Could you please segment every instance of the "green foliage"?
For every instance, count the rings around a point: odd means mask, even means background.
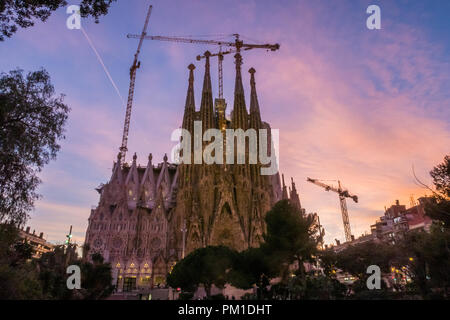
[[[27,261],[31,258],[32,251],[30,245],[21,241],[18,235],[18,231],[12,224],[0,224],[0,300],[11,299],[42,299],[42,293],[41,285],[37,277],[34,266]]]
[[[408,272],[413,281],[415,289],[420,293],[423,298],[429,298],[432,291],[436,292],[441,292],[441,296],[449,297],[450,281],[450,231],[438,225],[433,225],[429,233],[421,231],[413,231],[408,233],[401,245],[401,251],[406,262]]]
[[[103,257],[96,255],[93,263],[80,261],[76,253],[76,245],[64,246],[56,246],[54,251],[45,253],[37,260],[31,260],[32,248],[28,243],[24,243],[18,236],[18,230],[12,224],[0,224],[0,300],[7,299],[54,299],[58,300],[65,299],[103,299],[109,296],[113,291],[111,271],[111,265],[103,263]],[[66,283],[68,275],[66,271],[67,265],[79,264],[81,271],[81,289],[69,290]]]
[[[69,4],[64,0],[38,0],[28,1],[2,0],[0,3],[0,41],[4,41],[5,39],[11,37],[19,28],[27,28],[34,25],[35,20],[46,21],[55,10],[56,10]],[[107,14],[110,6],[110,5],[117,0],[82,0],[80,6],[80,12],[82,17],[87,17],[91,16],[95,18],[95,22],[99,23],[99,17]]]
[[[95,300],[107,298],[113,292],[114,288],[112,284],[111,268],[110,264],[103,263],[103,258],[99,253],[92,257],[93,263],[80,261],[75,252],[75,245],[71,245],[68,249],[63,246],[57,246],[54,251],[44,254],[38,262],[40,271],[40,279],[43,285],[43,292],[48,299],[82,299]],[[67,289],[66,281],[67,279],[66,269],[68,265],[76,265],[80,266],[81,272],[81,289],[77,289],[71,290]]]
[[[49,74],[44,70],[28,73],[24,78],[22,70],[15,70],[8,73],[0,73],[0,222],[9,221],[19,225],[24,223],[27,217],[27,212],[31,209],[38,195],[35,191],[40,182],[37,174],[41,171],[42,167],[55,157],[60,148],[58,140],[64,139],[63,131],[68,115],[69,109],[63,102],[63,96],[55,97],[54,88],[51,83]]]
[[[431,218],[435,220],[441,221],[446,228],[450,228],[450,156],[446,156],[443,162],[434,167],[430,172],[436,192],[434,194],[431,200],[426,203],[425,207],[425,211],[427,215]]]
[[[24,243],[20,240],[18,231],[16,227],[12,224],[0,224],[0,263],[5,263],[9,264],[14,267],[15,266],[24,263],[26,260],[31,258],[32,252],[31,246],[27,243]]]
[[[0,265],[0,300],[28,300],[41,299],[43,298],[41,284],[37,276],[34,266],[30,264],[17,265],[14,267],[10,265],[2,263]]]
[[[80,264],[81,269],[82,279],[81,277],[82,288],[81,292],[83,299],[94,300],[98,300],[106,298],[112,294],[114,287],[112,284],[111,265],[103,263],[103,257],[99,260],[97,259],[93,264],[86,262]]]
[[[391,265],[398,265],[399,261],[398,255],[399,253],[396,246],[385,243],[366,242],[361,244],[351,245],[336,255],[336,266],[343,271],[348,273],[360,279],[365,282],[369,274],[366,273],[368,266],[373,265],[379,266],[382,272],[389,273]]]
[[[290,298],[313,300],[321,300],[340,299],[344,298],[347,288],[346,286],[335,279],[324,276],[318,275],[307,275],[305,281],[298,277],[294,277],[289,285],[293,288],[290,290],[295,296]]]
[[[329,250],[324,250],[318,253],[318,257],[320,260],[322,269],[323,268],[324,275],[331,277],[331,278],[335,278],[336,273],[332,271],[337,271],[338,255],[331,249],[327,249]]]
[[[244,289],[250,289],[256,284],[259,288],[262,284],[262,280],[264,276],[272,276],[274,275],[270,265],[269,257],[267,256],[262,248],[250,248],[239,253],[235,260],[232,271],[230,273],[230,281],[233,286]]]
[[[273,208],[267,213],[265,219],[267,228],[267,232],[264,236],[265,243],[264,249],[270,257],[273,266],[278,266],[278,273],[287,274],[286,270],[295,260],[298,264],[300,271],[304,273],[303,262],[314,261],[314,257],[317,252],[318,244],[321,238],[318,226],[314,222],[314,217],[311,215],[303,215],[302,212],[292,205],[286,200],[282,200],[275,204]]]
[[[223,288],[227,281],[228,273],[231,269],[233,265],[237,255],[236,251],[224,246],[210,246],[198,249],[192,252],[182,260],[177,263],[167,278],[167,283],[173,288],[179,287],[186,292],[193,292],[197,289],[199,285],[203,285],[205,289],[207,296],[211,297],[211,287],[214,285],[219,288]]]
[[[433,180],[433,184],[434,184],[436,189],[443,197],[450,198],[450,155],[446,155],[443,162],[434,167],[430,172],[430,174]]]

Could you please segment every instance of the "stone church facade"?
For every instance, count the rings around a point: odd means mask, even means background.
[[[94,251],[100,253],[113,267],[113,276],[119,290],[143,289],[165,284],[166,276],[176,262],[195,249],[209,245],[225,245],[240,251],[259,245],[265,229],[264,216],[277,201],[289,198],[285,184],[281,185],[279,173],[269,176],[260,174],[261,164],[206,164],[171,164],[165,155],[161,163],[154,164],[151,153],[145,166],[138,165],[135,154],[131,165],[122,162],[119,155],[114,165],[110,181],[96,189],[101,194],[98,206],[91,210],[85,241],[86,247],[84,254],[87,260]],[[251,90],[249,113],[246,107],[241,71],[242,57],[236,53],[236,70],[234,104],[230,120],[225,116],[226,104],[224,99],[213,99],[211,84],[209,55],[207,51],[200,110],[196,110],[194,95],[194,64],[189,66],[189,79],[182,128],[193,133],[194,121],[202,121],[203,132],[211,127],[223,131],[227,129],[270,129],[269,123],[262,121],[256,90],[254,68],[249,69]],[[293,180],[290,199],[301,207]]]

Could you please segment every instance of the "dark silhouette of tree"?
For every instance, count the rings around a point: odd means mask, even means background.
[[[289,266],[295,262],[298,264],[298,272],[300,276],[305,276],[304,262],[314,262],[315,258],[321,238],[318,226],[315,223],[313,216],[304,214],[285,199],[276,203],[272,209],[267,213],[265,218],[267,231],[264,235],[265,244],[264,249],[270,257],[272,266],[278,266],[282,276],[284,279],[288,274]]]
[[[380,267],[381,273],[385,275],[390,273],[392,266],[400,267],[406,263],[405,258],[397,246],[386,243],[367,242],[362,244],[351,245],[336,254],[334,259],[330,253],[325,259],[326,263],[330,263],[339,270],[349,274],[357,278],[357,279],[351,286],[356,298],[361,299],[370,299],[387,298],[387,284],[381,280],[381,290],[368,290],[366,282],[368,277],[371,275],[367,273],[367,268],[372,265]]]
[[[231,269],[236,258],[237,252],[225,246],[209,246],[207,247],[198,249],[192,252],[182,260],[176,264],[167,278],[167,283],[173,288],[180,288],[186,292],[194,292],[201,284],[205,289],[207,298],[211,298],[211,289],[213,285],[219,288],[223,288],[228,279],[228,273]]]
[[[23,0],[19,1],[15,0],[2,0],[0,3],[0,41],[4,41],[5,39],[10,37],[20,28],[27,28],[33,26],[36,19],[37,20],[46,21],[53,12],[62,7],[68,5],[68,2],[64,0],[35,0],[31,1],[27,0]],[[95,22],[98,23],[100,15],[107,15],[110,5],[117,0],[82,0],[80,4],[80,15],[83,17],[87,17],[91,16],[95,18]]]
[[[450,270],[450,231],[438,224],[433,224],[431,228],[430,232],[418,231],[411,231],[407,233],[400,245],[400,252],[403,255],[408,274],[412,278],[414,286],[423,298],[427,299],[436,296],[442,296],[448,299],[450,292],[450,275],[448,271]]]
[[[0,224],[0,300],[37,299],[43,299],[41,284],[34,265],[29,260],[32,255],[32,247],[27,243],[22,242],[19,236],[17,228],[11,224]]]
[[[432,176],[434,186],[436,191],[433,194],[433,198],[426,203],[425,210],[426,214],[432,219],[441,221],[446,228],[450,228],[450,156],[445,156],[444,161],[433,168],[430,172],[431,178]]]
[[[336,266],[340,269],[356,277],[365,282],[370,275],[366,273],[368,265],[378,265],[383,273],[389,273],[392,265],[397,264],[398,256],[398,251],[396,246],[385,243],[366,242],[361,244],[351,245],[337,254]]]
[[[78,300],[82,299],[87,300],[98,300],[106,298],[111,295],[114,289],[112,282],[111,267],[109,263],[104,263],[104,259],[99,253],[91,255],[92,263],[81,260],[77,257],[74,244],[67,246],[57,246],[54,251],[46,253],[37,261],[39,272],[39,277],[43,290],[43,294],[47,299],[68,300]],[[67,275],[66,270],[68,265],[79,265],[81,272],[81,289],[77,289],[69,290],[66,285]]]
[[[69,110],[68,106],[63,103],[63,96],[55,96],[55,92],[48,73],[44,69],[33,72],[29,72],[24,78],[22,69],[0,74],[0,222],[10,221],[21,226],[26,220],[28,211],[33,208],[34,202],[39,196],[35,191],[41,180],[36,176],[49,161],[55,159],[60,147],[58,141],[65,138],[63,134]]]
[[[112,285],[111,265],[108,263],[104,263],[104,259],[102,255],[97,253],[92,255],[92,259],[93,263],[83,262],[80,264],[82,277],[81,280],[82,287],[81,292],[83,299],[92,300],[98,300],[106,298],[111,295],[114,289],[114,285]]]
[[[270,258],[262,247],[257,248],[250,248],[241,252],[237,255],[231,271],[229,274],[229,280],[232,285],[238,288],[245,289],[249,289],[256,285],[257,289],[257,298],[259,299],[264,298],[266,291],[266,287],[270,284],[270,279],[276,276],[273,266],[271,265]]]
[[[444,157],[444,162],[439,164],[430,171],[430,174],[433,180],[433,184],[434,184],[436,189],[443,197],[450,198],[450,156],[448,155]]]

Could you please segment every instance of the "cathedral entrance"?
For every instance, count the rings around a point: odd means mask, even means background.
[[[126,277],[124,280],[123,291],[126,292],[130,292],[134,290],[136,290],[136,277]]]

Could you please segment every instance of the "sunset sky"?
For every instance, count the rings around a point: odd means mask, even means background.
[[[240,33],[244,41],[252,43],[278,43],[282,46],[278,52],[255,50],[243,53],[243,81],[249,107],[249,68],[254,66],[262,118],[280,131],[280,171],[295,180],[302,204],[308,212],[317,212],[326,231],[326,244],[345,237],[337,194],[329,193],[306,181],[306,177],[330,180],[339,179],[350,191],[359,196],[359,204],[347,201],[352,232],[356,237],[369,230],[371,224],[397,199],[408,206],[411,194],[416,198],[427,193],[413,182],[412,165],[423,182],[430,183],[429,171],[450,152],[450,1],[253,1],[247,0],[175,1],[154,1],[148,34],[188,36],[233,40],[222,35]],[[45,167],[41,175],[43,182],[39,190],[43,197],[39,200],[28,224],[37,232],[43,232],[50,242],[62,243],[71,224],[76,242],[83,243],[91,206],[98,204],[99,194],[93,189],[108,180],[121,142],[125,108],[82,32],[65,28],[68,14],[61,8],[44,23],[38,21],[34,27],[20,30],[10,39],[0,43],[0,72],[6,72],[19,67],[27,72],[43,67],[49,72],[57,93],[65,93],[65,102],[71,107],[65,139],[57,159]],[[169,140],[172,131],[181,125],[190,63],[196,64],[195,77],[196,104],[199,108],[204,65],[194,58],[207,50],[217,53],[218,47],[155,41],[145,41],[142,49],[137,77],[127,159],[136,151],[140,165],[146,165],[148,153],[153,153],[154,162],[160,162],[175,144]],[[97,25],[90,19],[82,20],[82,25],[104,61],[124,100],[128,94],[129,70],[137,44],[137,39],[127,39],[125,34],[141,32],[149,0],[118,0]],[[230,113],[233,104],[234,66],[232,56],[226,56],[224,63],[224,92]],[[371,3],[381,6],[381,30],[366,29],[366,9]],[[217,95],[217,59],[212,61],[213,93]]]

